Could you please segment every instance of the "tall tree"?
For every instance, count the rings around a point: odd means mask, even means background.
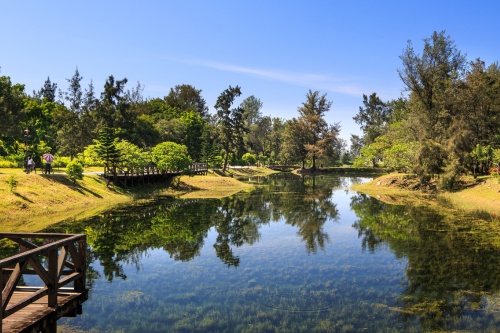
[[[312,92],[310,89],[306,96],[306,100],[298,110],[300,115],[299,119],[304,124],[304,128],[308,134],[305,136],[309,139],[305,146],[305,147],[312,162],[312,169],[316,170],[316,159],[325,153],[329,147],[329,143],[333,137],[334,133],[330,129],[328,124],[324,118],[325,113],[329,111],[332,104],[332,102],[326,99],[326,94],[320,96],[319,91]]]
[[[306,125],[302,119],[293,118],[290,120],[286,121],[283,133],[283,142],[281,148],[281,159],[285,164],[299,162],[302,164],[304,170],[307,157],[307,151],[305,147],[307,143],[311,140],[309,131],[307,131]]]
[[[392,113],[390,108],[378,97],[376,93],[372,93],[369,97],[363,94],[363,103],[364,107],[359,107],[359,113],[353,118],[356,123],[360,125],[364,134],[363,139],[366,144],[371,144],[379,136],[383,134],[391,119]]]
[[[18,84],[12,84],[10,77],[6,76],[0,76],[0,138],[9,136],[14,137],[21,137],[22,135],[21,121],[23,117],[23,109],[24,105],[23,100],[25,98],[24,85]]]
[[[137,114],[134,114],[131,109],[131,104],[124,91],[127,79],[115,80],[114,76],[110,75],[105,83],[103,92],[101,94],[101,98],[94,117],[96,120],[98,128],[109,127],[117,130],[117,134],[120,139],[125,139],[137,145],[141,145],[141,143],[136,141],[134,129],[135,124],[137,121]]]
[[[354,159],[356,157],[360,154],[361,148],[363,147],[364,143],[362,138],[357,135],[351,134],[350,143],[350,157]]]
[[[47,102],[55,102],[57,87],[57,83],[52,83],[49,76],[47,79],[44,84],[44,85],[40,91],[40,95],[41,97],[46,99]]]
[[[207,119],[208,115],[208,106],[206,105],[206,101],[202,98],[201,94],[202,90],[198,90],[193,86],[186,84],[176,85],[175,88],[171,88],[169,94],[164,98],[168,105],[172,107],[177,108],[184,111],[189,110],[198,112],[202,118]]]
[[[256,123],[262,116],[261,111],[263,104],[259,99],[252,95],[243,100],[243,102],[239,106],[244,109],[243,117],[248,128],[251,125]]]
[[[410,41],[402,56],[403,68],[398,70],[399,75],[409,93],[413,105],[411,114],[422,124],[422,130],[421,142],[430,139],[436,141],[440,141],[450,136],[450,123],[454,115],[455,88],[464,71],[466,63],[465,57],[460,53],[451,39],[443,31],[439,33],[434,32],[431,38],[424,39],[424,50],[421,56],[415,52]]]
[[[240,150],[243,146],[243,135],[247,130],[244,125],[243,117],[244,109],[240,107],[230,109],[235,99],[241,95],[241,90],[239,86],[233,87],[229,86],[229,88],[223,91],[217,100],[215,106],[214,106],[217,112],[218,124],[220,129],[219,140],[225,152],[223,171],[225,172],[227,168],[229,153]]]
[[[80,74],[77,67],[71,79],[66,79],[69,85],[66,92],[61,93],[61,98],[67,102],[67,110],[60,110],[62,111],[57,119],[59,120],[58,143],[61,150],[61,153],[69,155],[72,160],[79,152],[83,152],[88,140],[82,127],[86,126],[82,122],[82,113],[83,93],[81,87],[81,82],[83,78]]]
[[[104,175],[111,174],[114,178],[115,183],[117,179],[117,168],[120,162],[121,154],[117,146],[117,142],[114,130],[108,127],[104,127],[101,131],[99,135],[99,139],[97,143],[96,150],[100,159],[104,161]],[[107,184],[109,186],[109,178]]]

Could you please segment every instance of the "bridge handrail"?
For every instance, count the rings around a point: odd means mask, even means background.
[[[44,296],[48,295],[48,307],[57,307],[57,294],[59,289],[74,281],[74,290],[78,292],[85,292],[86,246],[86,236],[82,234],[74,234],[22,233],[0,233],[0,240],[7,238],[19,244],[22,253],[0,260],[0,283],[2,287],[2,301],[0,311],[0,332],[1,330],[1,320],[6,317],[34,302]],[[20,289],[19,283],[23,274],[37,274],[45,285],[38,287],[25,298],[13,304],[9,303],[14,292]],[[38,246],[29,240],[33,238],[49,240],[55,239],[54,242]],[[40,260],[41,256],[47,257],[47,269],[43,266]],[[4,274],[9,275],[8,279],[4,279]],[[71,256],[72,261],[69,260],[68,255]]]

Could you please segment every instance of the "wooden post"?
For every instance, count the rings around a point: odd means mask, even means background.
[[[50,277],[51,284],[53,284],[49,287],[48,298],[48,307],[57,307],[57,294],[58,272],[58,249],[56,248],[49,251],[48,258],[48,273]]]
[[[86,283],[86,241],[85,239],[78,241],[78,249],[77,254],[79,258],[79,267],[76,267],[76,270],[82,272],[82,276],[74,282],[74,287],[75,291],[80,292],[81,292],[85,291]]]

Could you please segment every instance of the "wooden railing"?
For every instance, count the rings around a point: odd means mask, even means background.
[[[0,233],[0,239],[9,239],[20,245],[20,253],[10,257],[0,260],[0,281],[2,288],[2,299],[0,315],[0,333],[2,329],[2,320],[47,295],[48,302],[47,307],[58,307],[58,291],[63,287],[73,282],[74,292],[85,292],[86,244],[86,235],[80,235],[37,233]],[[11,299],[15,292],[22,289],[20,285],[23,275],[37,275],[42,280],[44,285],[37,288],[22,299],[11,304]],[[33,240],[41,240],[43,245],[36,245]]]
[[[193,163],[190,167],[190,171],[194,173],[207,173],[208,171],[208,164],[206,163]]]

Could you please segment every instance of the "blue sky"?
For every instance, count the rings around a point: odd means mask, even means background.
[[[343,139],[349,140],[350,134],[361,134],[359,127],[352,119],[362,104],[362,94],[376,93],[384,100],[399,98],[404,88],[396,70],[402,66],[399,58],[410,39],[419,54],[422,49],[422,39],[431,36],[433,32],[445,30],[469,61],[480,57],[488,65],[500,59],[500,1],[337,1],[316,0],[188,1],[126,1],[14,1],[0,0],[0,75],[10,76],[12,82],[25,84],[27,93],[40,89],[47,77],[65,91],[67,81],[78,66],[84,88],[92,81],[99,94],[109,74],[118,79],[128,78],[127,89],[132,89],[139,81],[144,87],[144,97],[164,97],[171,87],[180,84],[190,84],[201,90],[211,112],[219,94],[231,85],[240,85],[243,94],[236,104],[252,94],[263,102],[262,114],[289,119],[298,115],[297,111],[309,89],[326,93],[333,104],[326,118],[329,123],[341,122]]]

